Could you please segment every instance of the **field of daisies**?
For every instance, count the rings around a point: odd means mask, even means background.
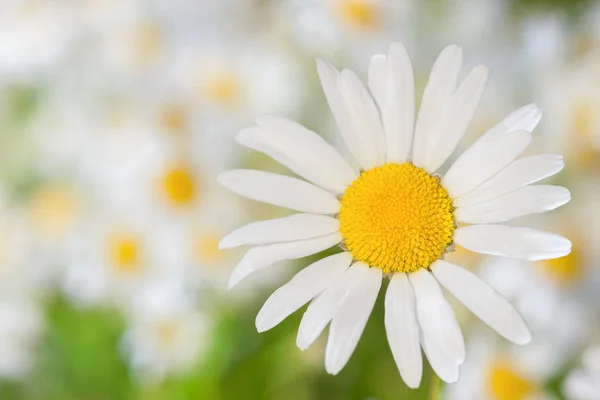
[[[600,400],[600,3],[581,0],[4,0],[0,1],[0,399],[13,400],[259,400],[418,400]]]

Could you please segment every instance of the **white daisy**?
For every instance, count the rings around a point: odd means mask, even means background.
[[[532,260],[560,257],[570,252],[571,243],[561,236],[532,229],[497,224],[528,214],[545,212],[568,202],[571,194],[563,187],[531,184],[562,170],[563,162],[559,155],[539,155],[517,159],[531,141],[531,132],[542,116],[536,105],[525,106],[506,117],[459,156],[442,177],[437,174],[459,142],[479,102],[487,77],[487,68],[477,65],[459,85],[458,78],[462,63],[462,48],[453,45],[444,49],[432,69],[413,131],[415,103],[412,67],[404,46],[392,43],[387,55],[374,55],[369,70],[369,91],[351,70],[339,71],[321,59],[316,63],[324,92],[345,142],[362,170],[358,173],[319,135],[285,118],[266,116],[257,118],[257,126],[242,131],[236,139],[245,146],[264,152],[311,182],[261,171],[235,170],[222,173],[218,181],[228,189],[252,199],[302,212],[293,216],[246,225],[222,239],[221,248],[252,245],[230,277],[230,288],[252,273],[286,259],[302,258],[339,244],[345,250],[308,266],[270,297],[259,313],[255,324],[260,332],[271,328],[313,298],[300,324],[297,343],[302,350],[308,348],[331,321],[325,359],[326,370],[334,375],[344,367],[355,348],[377,298],[383,276],[391,279],[386,294],[386,327],[389,344],[404,381],[412,388],[419,386],[422,374],[421,345],[435,372],[446,382],[455,382],[466,355],[462,333],[440,288],[438,281],[488,325],[513,342],[523,345],[531,340],[529,330],[518,312],[501,296],[470,272],[443,260],[455,243],[473,252]]]
[[[130,325],[122,340],[122,348],[128,358],[130,364],[139,378],[150,383],[162,380],[169,374],[183,371],[199,359],[207,345],[207,340],[210,329],[209,319],[197,310],[194,304],[194,299],[185,291],[183,282],[176,280],[158,280],[133,293],[132,303],[133,307],[129,320]]]
[[[600,346],[596,346],[586,351],[582,360],[582,368],[571,372],[566,379],[563,385],[563,390],[568,399],[573,400],[595,400],[599,398],[600,388]]]
[[[31,299],[14,296],[6,297],[3,292],[0,302],[0,350],[3,355],[0,359],[0,378],[17,380],[25,378],[35,362],[35,349],[43,334],[44,326],[43,313],[39,306]]]

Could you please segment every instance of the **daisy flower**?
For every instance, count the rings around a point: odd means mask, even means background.
[[[583,368],[571,372],[566,379],[563,385],[563,391],[569,399],[576,400],[592,400],[597,399],[600,391],[600,346],[596,346],[586,351],[582,360]]]
[[[419,387],[423,369],[421,346],[435,372],[446,382],[458,381],[459,367],[466,359],[462,332],[441,290],[440,283],[488,325],[513,342],[523,344],[530,342],[530,333],[519,313],[500,295],[467,270],[443,260],[456,244],[478,253],[530,260],[555,258],[570,253],[571,243],[561,236],[537,230],[498,224],[528,214],[546,212],[570,201],[570,192],[562,187],[530,184],[561,171],[563,163],[559,155],[540,155],[518,158],[532,140],[531,132],[542,117],[538,106],[529,105],[517,110],[493,127],[457,158],[442,177],[439,173],[462,137],[480,99],[487,79],[487,68],[478,65],[458,84],[463,52],[459,46],[445,47],[434,65],[414,124],[414,87],[412,67],[404,46],[392,43],[386,55],[375,55],[370,62],[368,90],[353,72],[346,69],[340,72],[326,61],[317,60],[317,68],[328,103],[349,151],[360,166],[359,173],[317,134],[285,118],[266,116],[257,118],[257,126],[242,131],[237,138],[241,144],[267,154],[307,180],[252,170],[235,170],[222,173],[218,181],[228,189],[253,199],[301,212],[284,218],[254,223],[238,229],[221,240],[221,248],[252,244],[230,277],[230,288],[252,273],[286,259],[298,259],[338,245],[345,251],[319,260],[300,272],[269,298],[255,319],[258,331],[270,329],[313,298],[300,323],[297,344],[302,350],[310,346],[330,322],[324,366],[329,373],[336,374],[346,365],[367,322],[384,278],[390,279],[385,298],[385,322],[388,340],[401,376],[410,388]]]

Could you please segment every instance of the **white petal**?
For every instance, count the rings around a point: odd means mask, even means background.
[[[433,370],[444,382],[451,383],[457,382],[459,378],[459,364],[455,357],[448,353],[448,350],[444,346],[424,337],[423,332],[421,335],[422,348]]]
[[[300,324],[297,339],[297,346],[302,350],[308,348],[321,333],[325,327],[332,319],[346,297],[354,287],[362,284],[363,279],[365,279],[365,269],[354,264],[336,280],[334,284],[330,286],[322,293],[311,302],[304,315]]]
[[[416,312],[423,339],[423,343],[432,351],[438,349],[448,356],[452,356],[458,365],[463,364],[465,357],[465,349],[464,340],[459,326],[457,322],[452,309],[445,299],[441,290],[435,278],[426,269],[422,269],[409,275],[410,280],[414,288],[416,300]]]
[[[229,170],[218,175],[218,182],[224,187],[238,194],[254,200],[303,212],[322,214],[334,214],[340,211],[340,203],[333,195],[320,188],[302,180],[290,177],[262,171],[250,170]]]
[[[357,176],[355,172],[337,151],[318,134],[291,120],[275,116],[262,116],[257,118],[257,122],[260,128],[256,127],[246,129],[240,132],[236,138],[238,142],[245,146],[262,152],[268,155],[297,174],[318,185],[337,192],[342,192]]]
[[[526,157],[515,161],[490,179],[474,190],[454,200],[454,207],[460,207],[469,206],[487,201],[548,177],[555,174],[564,168],[564,162],[561,155],[543,154]]]
[[[505,132],[501,135],[495,136],[494,140],[486,141],[486,147],[480,146],[478,141],[465,151],[450,168],[442,180],[442,184],[448,191],[452,198],[458,197],[471,191],[499,172],[518,157],[528,146],[531,141],[531,133],[526,131],[513,131],[511,132]],[[477,151],[473,150],[475,147]]]
[[[385,163],[385,136],[380,116],[377,108],[371,96],[357,76],[350,70],[344,69],[341,74],[341,78],[338,82],[339,89],[351,124],[355,132],[355,136],[359,139],[363,152],[368,152],[371,160],[369,165],[363,165],[363,168],[369,169],[375,166],[379,166]]]
[[[528,228],[499,225],[474,225],[456,229],[453,240],[459,245],[469,250],[484,254],[535,261],[545,259],[559,258],[571,253],[571,241],[559,235],[551,233]]]
[[[382,71],[384,82],[378,102],[386,135],[387,162],[401,163],[407,161],[411,149],[414,126],[415,101],[414,96],[414,78],[410,59],[404,46],[399,43],[392,43],[388,51],[386,69]]]
[[[328,62],[317,58],[317,69],[321,84],[330,108],[341,134],[350,152],[359,163],[363,169],[370,169],[371,166],[376,164],[378,155],[376,146],[374,142],[363,143],[363,135],[354,128],[351,123],[350,117],[340,91],[339,85],[341,78],[339,71]]]
[[[440,283],[478,317],[505,338],[518,344],[523,345],[529,343],[531,339],[531,335],[527,326],[522,317],[511,304],[493,289],[472,273],[455,265],[439,260],[432,265],[431,270]]]
[[[301,258],[314,254],[329,248],[339,243],[342,239],[340,233],[335,233],[316,238],[293,242],[281,243],[255,247],[246,252],[232,273],[229,280],[229,289],[236,285],[243,279],[254,272],[268,267],[280,261]]]
[[[559,207],[569,202],[571,196],[569,190],[561,186],[545,185],[530,185],[483,203],[465,207],[460,207],[455,210],[455,216],[458,221],[475,224],[494,223],[502,222],[527,215],[546,212]]]
[[[444,131],[433,146],[432,150],[428,156],[428,162],[424,169],[430,172],[435,172],[451,155],[466,131],[469,124],[481,99],[487,81],[488,73],[488,69],[483,66],[476,66],[468,75],[454,94],[452,98],[451,109],[447,122],[444,123]]]
[[[219,249],[224,249],[231,248],[243,245],[259,245],[271,243],[287,242],[319,237],[339,231],[339,219],[317,214],[295,214],[290,216],[281,218],[251,223],[232,232],[223,238],[219,244]]]
[[[530,104],[515,111],[508,116],[484,134],[459,157],[451,167],[444,178],[447,184],[456,184],[455,181],[460,181],[465,179],[467,173],[475,168],[483,162],[481,154],[485,154],[486,158],[490,152],[490,145],[493,149],[500,141],[506,141],[507,133],[518,131],[522,131],[531,132],[537,125],[541,118],[541,110],[534,104]],[[454,191],[458,192],[453,198],[465,194],[476,187],[483,182],[472,182],[470,180],[465,184],[466,188],[459,186]],[[498,168],[495,172],[499,172]]]
[[[259,312],[256,318],[256,326],[258,331],[261,332],[268,330],[280,323],[284,319],[319,294],[335,281],[349,266],[352,260],[352,255],[347,251],[324,258],[303,269],[292,278],[288,283],[277,290],[269,297]]]
[[[462,49],[455,45],[450,45],[443,50],[432,68],[428,83],[424,91],[414,133],[413,163],[419,167],[426,166],[429,155],[445,129],[444,123],[450,112],[452,103],[452,99],[462,64]]]
[[[529,104],[518,109],[506,117],[492,129],[507,132],[519,130],[524,130],[532,132],[539,123],[541,119],[542,115],[541,109],[535,104]]]
[[[361,284],[354,286],[334,315],[330,328],[325,357],[325,366],[328,373],[337,374],[345,366],[356,347],[368,320],[378,295],[382,279],[382,271],[378,268],[369,268],[365,263],[357,262],[352,268],[363,268]]]
[[[385,92],[386,78],[386,55],[381,54],[377,54],[372,57],[369,65],[368,78],[368,87],[376,101],[381,108],[381,103]]]
[[[413,288],[406,274],[402,273],[397,273],[392,276],[386,293],[385,304],[385,324],[387,337],[395,362],[404,381],[410,388],[418,388],[421,382],[423,366],[419,335],[419,329],[415,312],[415,300]]]

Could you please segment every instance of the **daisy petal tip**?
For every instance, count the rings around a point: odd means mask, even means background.
[[[228,284],[228,290],[230,290],[237,286],[245,276],[246,275],[240,275],[235,273],[235,270],[230,277]]]
[[[298,335],[296,342],[297,347],[302,351],[305,351],[309,346],[309,345],[304,338],[300,335]]]

